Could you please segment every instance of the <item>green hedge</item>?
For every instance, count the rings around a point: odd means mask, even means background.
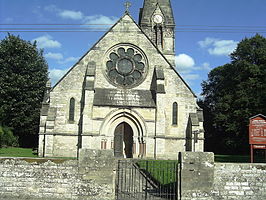
[[[14,136],[11,128],[5,126],[1,126],[0,124],[0,147],[13,147],[18,146],[18,137]]]

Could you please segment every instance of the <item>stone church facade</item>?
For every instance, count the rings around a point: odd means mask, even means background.
[[[119,20],[64,76],[52,89],[48,84],[41,111],[39,138],[39,156],[46,157],[78,157],[81,149],[104,149],[113,150],[115,157],[138,158],[146,157],[153,158],[176,159],[178,151],[203,151],[204,138],[202,110],[197,105],[195,95],[190,88],[175,69],[175,35],[175,24],[170,0],[144,0],[143,8],[140,9],[139,21],[138,25],[127,11]]]

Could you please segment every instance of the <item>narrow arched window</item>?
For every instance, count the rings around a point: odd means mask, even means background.
[[[162,48],[164,48],[164,44],[163,41],[164,43],[163,38],[163,29],[161,25],[160,28],[160,38],[161,36],[160,40],[162,40],[160,42],[162,46]]]
[[[155,37],[155,42],[156,46],[160,46],[160,44],[163,49],[163,30],[162,26],[156,25],[155,27],[154,25]]]
[[[75,109],[75,99],[73,98],[70,99],[69,110],[69,121],[74,121]]]
[[[172,113],[173,111],[172,116],[172,123],[173,125],[177,125],[178,119],[178,104],[175,102],[174,101],[173,106]]]

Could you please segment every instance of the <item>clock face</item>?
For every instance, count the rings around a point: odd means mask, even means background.
[[[161,15],[157,14],[155,16],[154,14],[153,21],[158,24],[163,22],[163,17]]]

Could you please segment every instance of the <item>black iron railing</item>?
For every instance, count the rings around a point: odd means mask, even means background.
[[[135,199],[142,200],[162,200],[160,199],[177,200],[177,161],[153,160],[140,160],[136,161],[128,160],[119,160],[118,162],[116,182],[116,200],[131,200]]]

